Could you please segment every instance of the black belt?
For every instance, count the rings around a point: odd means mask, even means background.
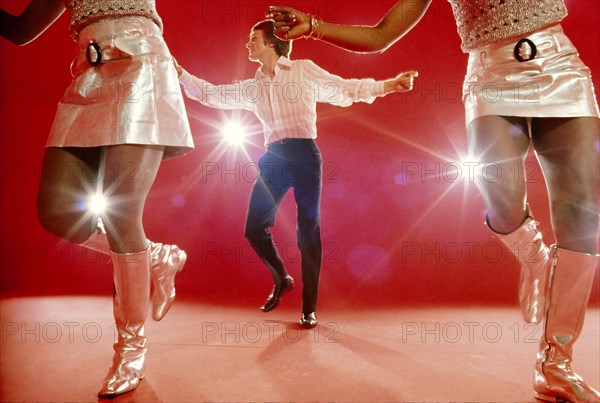
[[[291,143],[296,142],[313,141],[314,143],[314,139],[304,138],[286,138],[279,140],[271,142],[272,143],[267,144],[267,147],[274,145],[277,145]]]

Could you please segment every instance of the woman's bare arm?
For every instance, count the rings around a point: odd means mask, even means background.
[[[310,36],[327,42],[339,47],[356,52],[371,53],[384,51],[392,45],[408,32],[420,21],[430,4],[432,0],[401,0],[387,13],[379,23],[373,26],[366,26],[335,24],[326,22],[295,9],[279,6],[271,6],[268,14],[275,22],[276,34],[283,39],[293,39]]]
[[[18,45],[24,45],[34,40],[40,35],[60,17],[65,10],[63,0],[32,0],[20,16],[15,16],[0,9],[0,36],[1,36]]]

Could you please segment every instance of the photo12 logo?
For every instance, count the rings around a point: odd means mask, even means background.
[[[21,322],[3,321],[1,325],[2,343],[12,342],[29,343],[57,343],[62,342],[73,343],[81,341],[88,343],[95,343],[101,340],[104,333],[114,334],[111,332],[103,332],[102,326],[96,322],[88,322],[84,323],[76,322]],[[114,327],[110,327],[104,330],[113,330]]]
[[[297,323],[289,324],[270,322],[236,322],[232,323],[220,322],[203,322],[201,328],[201,341],[205,344],[241,344],[272,343],[278,340],[282,340],[287,343],[295,343],[301,340],[305,336],[310,338],[315,343],[340,343],[336,336],[339,332],[339,325],[334,322],[329,322],[310,330],[303,329]]]
[[[484,323],[478,322],[403,322],[401,325],[401,339],[403,343],[439,343],[454,344],[465,343],[472,344],[481,342],[490,343],[498,343],[502,341],[510,341],[516,343],[538,343],[542,329],[540,325],[528,323],[526,324],[512,323],[508,325],[495,322],[488,322]]]

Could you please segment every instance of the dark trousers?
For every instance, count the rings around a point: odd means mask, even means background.
[[[244,234],[258,255],[270,270],[276,284],[281,284],[282,279],[288,274],[278,253],[269,230],[274,224],[277,211],[286,192],[293,187],[297,208],[297,241],[301,256],[303,291],[302,307],[304,314],[316,311],[322,252],[322,246],[320,234],[320,202],[322,183],[322,160],[320,152],[314,140],[306,139],[288,139],[268,146],[267,151],[259,160],[259,173],[251,192]]]

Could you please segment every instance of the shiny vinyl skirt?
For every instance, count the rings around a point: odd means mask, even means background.
[[[527,35],[524,39],[518,38],[493,44],[470,51],[469,56],[468,68],[463,88],[463,101],[465,106],[467,127],[475,118],[490,115],[528,117],[568,117],[599,116],[599,111],[589,70],[579,58],[577,50],[562,30],[561,26],[557,24]]]
[[[176,71],[159,27],[152,21],[142,17],[127,17],[100,21],[88,26],[81,31],[78,38],[78,53],[72,65],[74,79],[59,102],[57,113],[46,146],[51,147],[90,147],[125,144],[165,145],[164,159],[184,154],[191,150],[194,146]]]

